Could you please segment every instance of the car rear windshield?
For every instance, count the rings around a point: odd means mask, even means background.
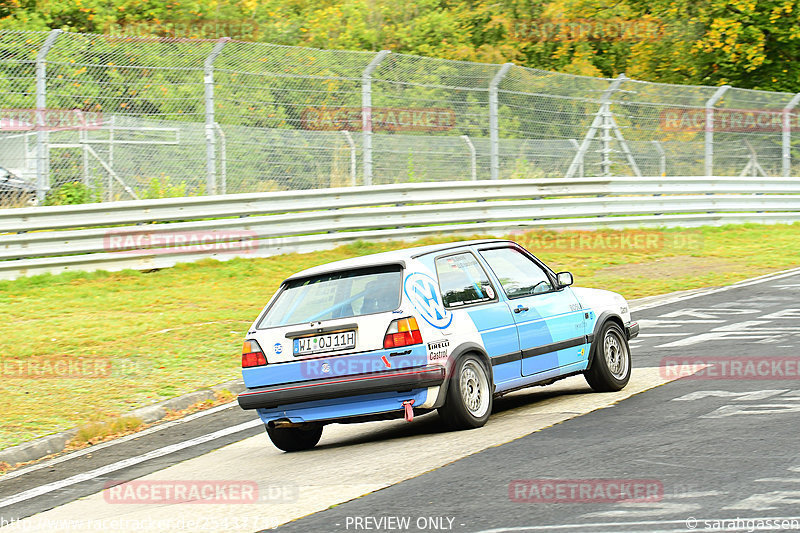
[[[401,265],[389,265],[378,267],[338,272],[289,281],[285,285],[258,325],[260,329],[308,322],[350,317],[395,310],[399,307],[402,275]]]

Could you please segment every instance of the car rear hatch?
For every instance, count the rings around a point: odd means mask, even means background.
[[[411,317],[398,311],[401,301],[402,265],[392,264],[337,272],[289,280],[284,283],[247,338],[255,341],[263,353],[266,364],[242,369],[247,388],[390,371],[427,365],[427,356],[418,331],[410,332],[417,325]],[[385,338],[391,326],[398,331],[398,343],[386,342]]]

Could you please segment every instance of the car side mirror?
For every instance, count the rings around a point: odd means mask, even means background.
[[[560,287],[564,287],[569,286],[573,284],[573,278],[571,272],[559,272],[557,275],[557,281]]]

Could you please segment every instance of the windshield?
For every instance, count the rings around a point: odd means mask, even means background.
[[[395,310],[399,306],[401,285],[401,268],[398,264],[381,267],[377,267],[339,272],[287,282],[275,301],[258,325],[258,329],[339,318],[343,318]]]

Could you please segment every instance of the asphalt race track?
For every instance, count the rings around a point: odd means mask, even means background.
[[[632,307],[643,333],[632,344],[635,373],[628,387],[619,393],[592,394],[581,377],[518,392],[496,401],[494,415],[483,429],[448,434],[438,429],[436,413],[413,420],[327,427],[318,449],[286,455],[273,448],[252,414],[231,405],[152,428],[148,431],[0,477],[0,525],[4,531],[257,531],[280,525],[277,531],[455,531],[459,532],[552,531],[800,531],[800,357],[800,270],[732,286]],[[104,487],[134,479],[149,483],[232,483],[257,489],[256,499],[174,504],[114,499]]]

